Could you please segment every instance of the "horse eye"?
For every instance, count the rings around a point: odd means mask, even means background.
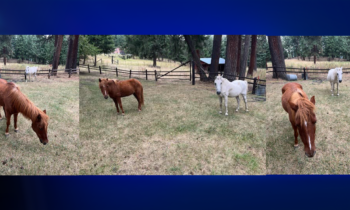
[[[43,126],[42,128],[38,128],[41,130],[43,130]]]

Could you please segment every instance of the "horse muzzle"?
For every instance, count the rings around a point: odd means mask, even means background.
[[[313,158],[316,153],[316,152],[315,150],[312,154],[306,153],[305,154],[306,156],[310,158],[311,158],[312,156]]]
[[[49,140],[45,141],[41,139],[39,139],[42,144],[45,145],[49,142],[47,141]]]
[[[343,82],[341,81],[343,80],[339,80],[339,83]]]
[[[217,95],[220,95],[221,93],[222,92],[217,92]]]

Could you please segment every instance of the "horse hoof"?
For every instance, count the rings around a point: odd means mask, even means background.
[[[234,110],[237,112],[238,112],[238,110]]]
[[[15,131],[17,134],[19,130],[17,129],[15,129]]]
[[[222,111],[219,111],[219,114],[222,114]]]
[[[249,110],[246,110],[246,112],[249,112]]]
[[[298,143],[297,145],[294,145],[294,147],[295,149],[299,147]]]
[[[339,94],[336,95],[339,96]]]
[[[9,135],[9,133],[5,133],[5,136],[8,137]]]
[[[225,116],[228,116],[228,113],[225,113]]]

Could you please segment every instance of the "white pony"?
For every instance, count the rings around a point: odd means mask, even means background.
[[[248,85],[247,81],[237,80],[231,82],[219,75],[220,76],[217,76],[214,82],[216,87],[217,95],[219,96],[220,102],[220,110],[219,112],[221,115],[222,111],[222,99],[224,96],[225,100],[226,111],[225,115],[228,115],[228,109],[227,105],[228,97],[236,97],[238,105],[237,106],[236,112],[238,112],[239,108],[240,101],[239,97],[240,93],[243,96],[245,104],[246,111],[248,111],[246,94],[247,96]]]
[[[26,71],[25,69],[26,75],[27,73],[30,77],[31,74],[34,74],[36,80],[36,75],[38,68],[39,67],[32,67],[26,66]],[[30,82],[30,79],[29,80]],[[26,81],[27,83],[27,80]]]
[[[340,82],[341,84],[342,80],[342,67],[338,67],[334,69],[330,69],[328,73],[327,80],[330,81],[331,87],[332,96],[333,96],[334,90],[334,85],[336,82],[337,86],[337,94],[339,97],[338,88]]]

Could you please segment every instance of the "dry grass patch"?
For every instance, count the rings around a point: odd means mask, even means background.
[[[16,82],[20,87],[22,92],[40,109],[46,109],[50,119],[49,121],[48,134],[49,143],[45,146],[40,143],[38,138],[31,127],[31,121],[27,120],[19,113],[18,120],[19,133],[14,133],[13,122],[13,115],[11,119],[10,132],[10,137],[5,137],[6,119],[0,120],[0,161],[3,161],[0,165],[0,175],[61,175],[78,174],[82,154],[79,139],[79,107],[78,76],[72,78],[62,78],[48,79],[44,77],[38,77],[38,81],[34,82]],[[2,108],[0,111],[2,115],[4,114]]]
[[[87,160],[81,168],[80,174],[265,174],[265,111],[264,102],[256,102],[248,103],[250,112],[245,112],[242,104],[239,112],[235,114],[236,100],[229,98],[229,117],[218,114],[219,108],[219,100],[215,93],[214,85],[206,83],[200,83],[192,86],[189,81],[159,82],[140,80],[144,87],[145,105],[142,112],[137,112],[137,100],[132,96],[122,99],[125,116],[117,115],[115,105],[111,99],[105,100],[98,87],[98,79],[100,75],[96,73],[81,73],[80,78],[80,138],[83,144],[82,152],[86,154]]]
[[[326,80],[320,83],[310,80],[302,80],[296,81],[302,85],[304,90],[309,98],[315,95],[316,103],[316,115],[317,119],[316,132],[316,147],[317,153],[312,159],[305,156],[301,139],[298,137],[300,144],[300,148],[294,149],[294,133],[287,114],[284,110],[281,103],[281,90],[286,81],[273,79],[268,80],[267,89],[267,102],[268,112],[266,121],[267,123],[267,174],[350,174],[350,157],[348,151],[350,151],[349,127],[350,121],[350,115],[348,111],[350,98],[349,88],[350,86],[350,76],[343,74],[343,81],[339,87],[339,96],[331,96],[330,85]]]

